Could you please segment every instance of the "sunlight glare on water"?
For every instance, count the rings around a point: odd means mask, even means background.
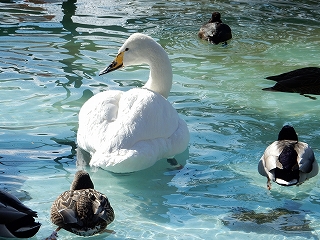
[[[64,191],[69,189],[76,169],[76,134],[78,126],[78,112],[85,101],[98,92],[113,89],[126,90],[144,85],[149,73],[147,66],[130,67],[99,77],[98,72],[111,63],[121,45],[133,32],[141,32],[151,36],[164,47],[172,63],[174,76],[172,90],[168,99],[187,123],[191,137],[188,150],[176,158],[186,166],[180,171],[169,171],[165,159],[149,169],[131,174],[114,174],[101,170],[88,169],[97,189],[107,195],[115,211],[116,220],[107,227],[116,233],[92,236],[92,239],[319,239],[319,181],[317,176],[298,187],[283,188],[274,184],[271,191],[266,190],[266,179],[257,173],[257,163],[267,145],[276,140],[279,131],[284,124],[288,123],[294,126],[301,140],[309,143],[318,159],[320,139],[319,123],[320,111],[319,99],[313,100],[295,93],[264,92],[260,89],[274,85],[265,77],[308,66],[319,66],[320,47],[320,4],[317,0],[301,1],[263,1],[247,0],[219,1],[94,1],[59,0],[25,1],[8,0],[0,2],[0,109],[0,186],[20,198],[28,206],[37,211],[42,226],[39,232],[33,239],[44,239],[56,228],[50,221],[50,207],[55,198]],[[222,20],[232,28],[233,38],[226,47],[210,44],[197,38],[199,27],[208,20],[213,11],[221,12]],[[82,238],[61,229],[59,239],[78,239]]]

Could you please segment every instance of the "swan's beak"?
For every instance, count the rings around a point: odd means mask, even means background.
[[[120,52],[111,64],[107,67],[101,71],[100,70],[99,76],[110,72],[118,69],[122,67],[123,65],[123,60],[124,52]]]

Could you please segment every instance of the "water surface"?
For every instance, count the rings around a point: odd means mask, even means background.
[[[315,152],[316,158],[320,157],[319,101],[291,93],[263,92],[262,88],[272,86],[274,82],[263,79],[268,76],[307,66],[319,66],[320,47],[320,5],[318,1],[219,1],[123,1],[72,1],[45,0],[41,1],[0,1],[0,150],[0,187],[9,191],[21,198],[26,204],[39,212],[39,220],[43,225],[34,239],[41,239],[49,235],[55,227],[49,220],[51,204],[58,195],[69,188],[76,170],[76,135],[79,109],[93,94],[110,89],[126,90],[143,85],[148,75],[148,66],[131,67],[102,76],[98,76],[99,71],[112,61],[122,43],[134,32],[146,33],[156,39],[166,50],[173,65],[174,82],[169,100],[187,123],[191,134],[189,150],[178,156],[178,160],[185,163],[185,168],[180,171],[169,171],[165,160],[148,169],[133,174],[117,175],[101,170],[90,172],[97,189],[107,195],[115,211],[116,219],[108,228],[114,230],[115,234],[101,234],[91,239],[258,239],[319,239],[320,225],[319,195],[320,191],[318,176],[298,187],[283,188],[274,184],[271,191],[266,190],[266,179],[257,173],[257,164],[266,146],[276,139],[278,132],[284,124],[289,123],[295,127],[301,140],[309,143]],[[197,32],[200,26],[210,18],[211,11],[221,11],[223,21],[229,24],[233,31],[233,38],[227,46],[211,45],[197,38]],[[80,237],[62,230],[59,234],[61,239],[80,239]]]

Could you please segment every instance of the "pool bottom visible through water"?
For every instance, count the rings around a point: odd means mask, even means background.
[[[105,194],[114,208],[116,219],[107,227],[115,233],[103,233],[89,238],[94,239],[319,239],[319,183],[318,175],[299,186],[283,187],[272,182],[272,190],[267,191],[267,179],[257,172],[258,162],[267,146],[277,139],[278,133],[284,124],[294,125],[300,140],[309,143],[318,159],[320,139],[319,122],[319,97],[315,95],[316,100],[293,93],[268,92],[260,90],[275,84],[265,77],[308,66],[319,66],[319,40],[320,6],[317,1],[230,1],[188,1],[58,1],[8,1],[0,3],[0,171],[0,187],[18,197],[29,207],[38,212],[38,220],[42,225],[34,239],[44,239],[57,227],[50,222],[50,208],[56,197],[70,188],[77,166],[76,150],[77,146],[78,113],[85,101],[101,91],[116,90],[126,91],[135,87],[142,87],[150,74],[147,65],[127,67],[99,77],[99,72],[112,62],[123,42],[134,32],[142,32],[154,38],[167,52],[173,68],[173,84],[168,100],[187,123],[190,134],[190,142],[187,151],[175,157],[185,167],[180,170],[172,170],[164,158],[153,166],[142,171],[128,174],[115,174],[101,169],[87,168],[97,190]],[[231,27],[233,36],[227,46],[213,45],[199,39],[197,35],[200,26],[209,20],[212,11],[220,11],[223,21]],[[58,234],[60,239],[81,239],[77,236],[62,229]]]

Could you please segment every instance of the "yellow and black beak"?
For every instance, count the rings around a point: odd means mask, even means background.
[[[120,52],[116,57],[112,63],[107,67],[101,71],[100,70],[99,76],[110,72],[118,69],[122,67],[123,65],[123,60],[124,52]]]

